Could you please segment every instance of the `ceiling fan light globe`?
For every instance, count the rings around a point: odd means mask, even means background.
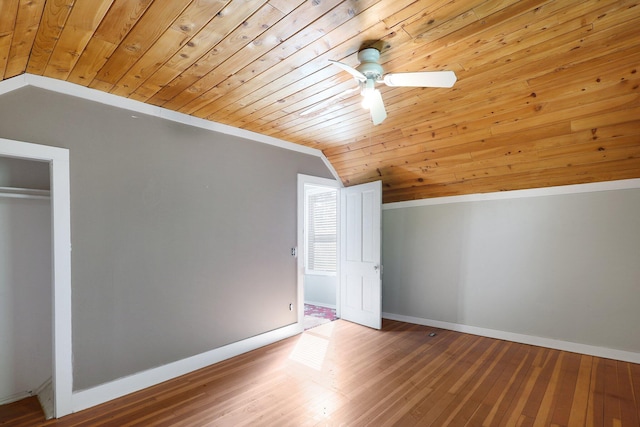
[[[361,104],[362,108],[366,110],[369,110],[371,105],[371,101],[370,97],[363,97]]]
[[[372,104],[375,94],[376,90],[373,86],[373,84],[367,84],[362,90],[361,92],[362,96],[362,100],[361,105],[364,109],[369,110]],[[371,82],[372,83],[370,79],[367,83]]]

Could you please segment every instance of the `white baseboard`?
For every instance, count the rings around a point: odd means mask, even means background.
[[[640,353],[626,351],[571,342],[522,334],[490,329],[454,323],[408,316],[384,312],[382,318],[450,330],[465,333],[492,338],[566,351],[634,363],[640,363]]]
[[[16,393],[12,395],[0,397],[0,405],[3,405],[15,402],[32,396],[33,394],[32,392],[26,391],[24,392]]]
[[[38,389],[34,390],[34,394],[36,395],[44,413],[46,421],[55,417],[54,398],[52,378],[50,378],[42,384]]]
[[[72,396],[72,407],[74,413],[157,384],[250,351],[298,334],[303,331],[300,325],[297,323],[234,343],[197,355],[125,377],[85,390],[74,392]]]
[[[48,378],[45,382],[38,387],[33,389],[19,392],[6,396],[0,396],[0,405],[3,405],[15,402],[35,395],[39,395],[44,390],[48,387],[51,388],[52,378]]]

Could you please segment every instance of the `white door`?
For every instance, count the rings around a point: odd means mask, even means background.
[[[349,187],[341,189],[340,218],[341,235],[340,256],[340,262],[341,318],[376,329],[381,329],[381,180],[370,183]]]

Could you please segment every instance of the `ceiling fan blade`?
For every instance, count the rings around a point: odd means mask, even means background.
[[[366,76],[354,68],[346,64],[339,62],[340,61],[329,60],[332,64],[336,65],[346,71],[352,75],[359,81],[365,81],[367,80]]]
[[[384,76],[384,82],[387,86],[396,87],[436,87],[449,88],[453,86],[457,79],[456,74],[452,71],[436,71],[432,72],[419,72],[397,73],[390,73]]]
[[[372,121],[375,126],[383,122],[387,116],[387,115],[382,96],[379,90],[375,90],[371,95],[369,108]]]

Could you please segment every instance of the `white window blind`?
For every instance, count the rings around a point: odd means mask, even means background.
[[[322,189],[325,191],[309,191],[307,194],[307,231],[306,235],[307,245],[306,249],[307,271],[311,273],[335,273],[337,260],[337,191],[330,189]]]

